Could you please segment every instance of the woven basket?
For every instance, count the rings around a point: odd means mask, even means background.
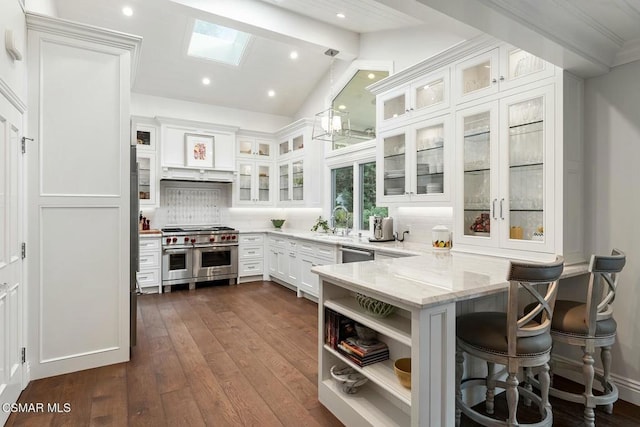
[[[373,316],[383,318],[388,316],[394,312],[396,307],[392,305],[367,296],[357,292],[355,297],[357,302],[363,309]]]

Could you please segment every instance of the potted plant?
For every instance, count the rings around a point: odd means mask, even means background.
[[[311,231],[317,232],[326,233],[329,229],[328,221],[322,218],[322,216],[319,216],[314,225],[312,226]]]

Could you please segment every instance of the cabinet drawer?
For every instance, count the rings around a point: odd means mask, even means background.
[[[337,250],[335,246],[323,245],[321,246],[317,246],[316,249],[315,255],[322,258],[328,259],[335,262]]]
[[[286,245],[287,241],[287,240],[281,237],[277,237],[271,236],[269,238],[269,244],[270,246],[283,247]]]
[[[240,246],[239,253],[239,259],[240,259],[263,258],[264,254],[264,250],[262,246]]]
[[[151,270],[141,271],[137,273],[137,277],[138,283],[140,287],[144,287],[159,286],[160,284],[161,273],[160,269],[153,269]]]
[[[298,249],[299,253],[303,254],[314,255],[316,250],[316,245],[312,243],[304,241],[300,241]]]
[[[263,260],[261,259],[259,260],[247,260],[239,261],[239,276],[263,275]]]
[[[252,245],[263,244],[264,240],[264,236],[263,235],[251,234],[247,234],[245,235],[241,234],[239,238],[239,242],[241,245],[244,244],[248,244]]]
[[[158,238],[150,238],[148,239],[144,238],[140,238],[139,245],[140,252],[149,250],[150,251],[155,250],[159,251],[160,249],[160,239]]]
[[[286,247],[288,250],[295,251],[298,246],[298,241],[294,239],[288,239],[286,242]]]
[[[147,270],[151,268],[160,268],[160,252],[141,252],[139,255],[139,262],[140,270]]]

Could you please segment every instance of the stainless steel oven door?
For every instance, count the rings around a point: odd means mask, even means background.
[[[238,245],[219,245],[217,246],[206,246],[200,247],[196,246],[194,250],[194,263],[193,274],[196,282],[212,280],[237,278],[238,272]]]
[[[168,285],[191,282],[193,277],[193,247],[183,248],[178,248],[172,247],[163,249],[162,270],[162,280],[164,285]]]

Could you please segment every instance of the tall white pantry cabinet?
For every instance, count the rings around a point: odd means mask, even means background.
[[[132,77],[141,43],[141,38],[27,12],[28,46],[29,123],[27,135],[35,139],[28,153],[28,248],[27,267],[30,286],[28,296],[30,339],[27,352],[31,368],[31,378],[36,379],[125,361],[129,359],[129,314],[130,165],[130,93]]]

